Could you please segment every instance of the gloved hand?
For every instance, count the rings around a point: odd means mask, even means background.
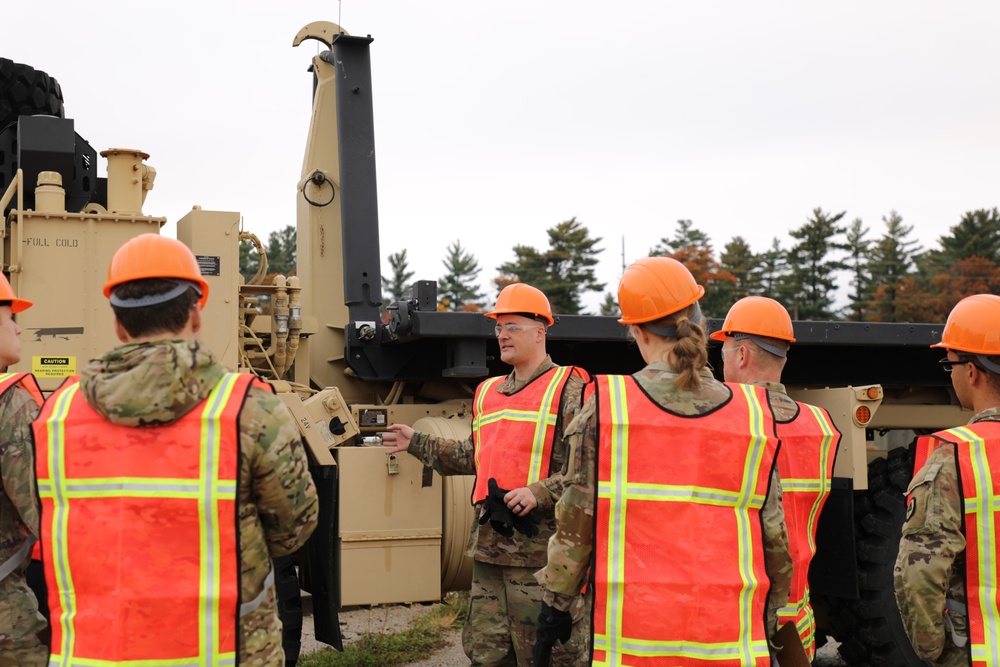
[[[557,638],[563,645],[570,639],[572,628],[572,618],[569,612],[555,609],[543,602],[537,622],[536,642],[533,651],[533,662],[535,667],[550,667],[551,654]]]
[[[482,525],[489,521],[496,532],[506,537],[512,537],[515,530],[529,537],[534,537],[539,532],[537,519],[530,514],[521,516],[513,512],[508,506],[504,498],[509,491],[498,486],[495,478],[489,478],[488,483],[489,492],[486,499],[483,513],[478,523]]]
[[[495,478],[489,478],[488,483],[489,492],[484,504],[484,511],[478,522],[483,526],[488,520],[496,532],[506,537],[513,537],[515,521],[520,517],[516,517],[504,501],[504,496],[510,491],[498,487]]]

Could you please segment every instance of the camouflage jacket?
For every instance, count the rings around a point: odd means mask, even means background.
[[[768,571],[771,581],[771,590],[768,600],[768,623],[775,622],[773,628],[777,628],[777,611],[786,604],[790,595],[793,564],[790,555],[786,561],[782,554],[789,551],[789,540],[782,507],[780,528],[777,522],[777,512],[765,505],[761,512],[765,528],[765,547]],[[799,412],[799,405],[787,394],[784,383],[765,381],[751,385],[763,387],[768,390],[768,399],[776,422],[784,424],[793,420]],[[771,487],[777,489],[778,498],[783,500],[779,471],[776,464],[773,475]],[[778,600],[786,600],[778,605]]]
[[[959,479],[954,446],[944,445],[933,450],[922,468],[915,473],[907,491],[907,512],[894,571],[894,584],[897,603],[904,626],[916,653],[924,659],[939,665],[956,666],[969,664],[967,649],[956,646],[945,620],[946,597],[965,605],[964,553],[966,542],[962,528],[964,519],[962,488]],[[967,617],[950,611],[948,615],[958,635],[967,636]],[[1000,408],[990,408],[975,415],[969,423],[985,421],[1000,421]]]
[[[777,382],[764,381],[749,383],[754,386],[761,386],[768,390],[768,396],[770,405],[774,414],[775,421],[783,424],[792,421],[795,417],[799,410],[799,406],[792,398],[788,396],[784,384]]]
[[[563,492],[568,448],[562,435],[566,425],[572,421],[581,407],[585,381],[574,373],[568,380],[564,388],[551,456],[550,476],[528,486],[538,503],[532,514],[539,520],[539,535],[529,538],[516,531],[510,539],[497,533],[488,522],[480,526],[477,520],[473,522],[467,545],[467,554],[479,561],[505,566],[542,567],[545,563],[548,539],[555,530],[554,504]],[[471,437],[460,441],[415,432],[407,451],[442,475],[460,475],[477,474],[474,459],[474,444]],[[496,387],[496,391],[509,396],[555,366],[550,357],[546,357],[527,381],[518,383],[512,373]],[[480,515],[481,507],[475,515]]]
[[[544,599],[550,605],[567,611],[580,589],[591,562],[596,491],[596,452],[598,445],[598,426],[595,398],[591,397],[565,433],[571,448],[571,468],[576,473],[568,476],[568,485],[556,508],[557,530],[549,545],[548,564],[536,574],[537,581],[545,588]],[[777,630],[777,610],[787,604],[791,583],[792,563],[788,545],[788,537],[781,500],[780,482],[775,465],[768,494],[761,512],[764,532],[765,565],[771,581],[766,620],[769,634]],[[709,412],[730,399],[730,390],[715,379],[707,367],[700,372],[702,386],[695,394],[678,388],[673,384],[677,376],[664,362],[655,362],[632,376],[656,403],[674,412],[691,415]]]
[[[0,564],[4,563],[17,552],[29,535],[39,536],[39,509],[35,478],[31,423],[41,410],[29,392],[20,386],[13,386],[0,400],[0,474],[3,484],[3,491],[0,495]],[[14,572],[22,572],[28,566],[27,557]]]
[[[318,499],[297,427],[281,400],[266,390],[252,386],[239,416],[240,460],[238,495],[242,601],[252,601],[262,590],[272,556],[287,555],[302,546],[314,530],[318,519]],[[90,362],[81,374],[81,389],[89,405],[113,423],[135,427],[146,425],[172,423],[202,403],[226,371],[197,340],[166,340],[124,345]],[[269,595],[264,605],[241,620],[245,636],[262,626],[276,627],[279,635],[268,637],[266,651],[280,651],[281,638],[273,595]],[[256,652],[251,662],[265,664],[274,660],[260,660]],[[245,654],[240,662],[249,662]]]

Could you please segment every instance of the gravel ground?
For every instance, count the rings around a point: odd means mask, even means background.
[[[339,617],[345,645],[351,643],[367,633],[376,632],[384,633],[399,631],[410,627],[416,618],[431,611],[436,605],[430,604],[415,604],[411,605],[390,605],[349,609],[340,613]],[[456,630],[446,634],[447,645],[419,662],[411,663],[409,667],[468,667],[470,663],[461,646],[461,632]],[[327,645],[317,642],[313,635],[313,621],[310,607],[305,593],[303,606],[305,614],[303,620],[302,654],[328,649]],[[837,653],[838,643],[830,639],[826,645],[817,652],[817,657],[813,664],[817,667],[840,667],[845,665]]]

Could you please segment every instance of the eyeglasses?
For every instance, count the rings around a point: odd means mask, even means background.
[[[736,346],[728,349],[724,348],[721,349],[721,357],[723,361],[734,352],[738,350],[740,346]]]
[[[938,361],[944,372],[951,373],[954,367],[954,366],[958,365],[974,363],[974,360],[961,360],[963,359],[956,360],[952,360],[945,357]]]
[[[498,338],[504,330],[510,335],[513,335],[519,331],[541,328],[541,325],[521,325],[513,323],[509,323],[502,325],[498,324],[495,328],[495,334]]]

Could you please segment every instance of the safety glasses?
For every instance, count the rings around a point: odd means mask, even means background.
[[[951,360],[946,357],[938,361],[938,363],[946,373],[951,373],[953,369],[956,365],[960,365],[974,363],[974,360],[968,359]]]
[[[541,325],[521,325],[513,323],[508,323],[504,325],[497,325],[495,328],[495,334],[498,338],[504,330],[509,334],[513,335],[520,331],[541,328]]]

